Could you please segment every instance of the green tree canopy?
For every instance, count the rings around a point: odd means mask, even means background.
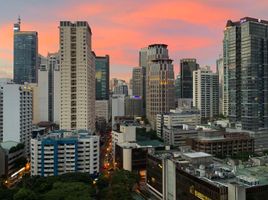
[[[36,200],[38,199],[36,194],[32,191],[26,188],[22,188],[14,195],[13,199],[16,200]]]

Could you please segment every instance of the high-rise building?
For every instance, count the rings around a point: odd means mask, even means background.
[[[216,116],[218,116],[219,112],[219,89],[218,74],[214,73],[210,70],[210,66],[205,68],[199,69],[193,72],[193,106],[200,110],[201,114],[201,119],[204,120],[210,119]]]
[[[175,106],[174,101],[175,97],[174,86],[174,73],[172,61],[169,57],[168,52],[167,45],[163,44],[153,44],[149,45],[147,53],[147,61],[148,61],[146,69],[146,114],[147,118],[154,129],[156,128],[156,115],[167,112]]]
[[[176,79],[175,80],[175,98],[177,99],[181,98],[181,79],[180,75],[177,75]]]
[[[132,73],[133,89],[133,93],[132,91],[133,96],[139,96],[143,98],[145,97],[145,91],[146,75],[146,68],[144,67],[134,67]]]
[[[232,123],[241,123],[244,130],[256,130],[260,128],[268,128],[268,60],[267,56],[268,46],[267,44],[268,40],[268,21],[246,17],[234,22],[228,19],[224,32],[223,51],[224,67],[228,69],[227,74],[228,80],[227,84],[228,92],[228,114],[229,118]]]
[[[49,113],[49,121],[59,124],[60,122],[60,106],[61,102],[60,95],[61,90],[60,89],[61,85],[60,84],[60,72],[59,57],[59,53],[49,53],[47,58],[48,62],[48,66],[49,72],[48,76],[49,78],[48,84],[49,108],[48,107]]]
[[[143,99],[139,96],[129,96],[125,98],[125,115],[131,117],[129,116],[136,117],[140,117],[144,116]]]
[[[38,58],[38,33],[34,31],[21,31],[20,28],[21,22],[19,17],[17,24],[16,22],[14,25],[14,61],[13,78],[15,83],[20,84],[24,84],[24,82],[32,83],[36,83],[37,81]]]
[[[60,77],[59,62],[58,53],[49,53],[47,57],[39,56],[40,64],[38,71],[38,84],[31,84],[33,91],[33,123],[36,124],[42,121],[48,121],[53,122],[59,124],[60,108]]]
[[[128,96],[128,86],[125,82],[121,84],[118,84],[118,85],[114,87],[114,92],[113,93],[117,95],[123,95]]]
[[[225,83],[224,70],[223,59],[220,55],[220,58],[216,60],[217,73],[219,77],[219,113],[225,115],[223,116],[227,116],[226,110],[228,109],[228,106],[226,102],[224,102],[226,98],[223,96],[226,95],[226,89],[224,87]]]
[[[95,108],[96,120],[97,124],[100,125],[105,124],[109,122],[109,100],[96,100],[95,104]]]
[[[134,69],[133,67],[132,76],[133,85],[132,94],[133,96],[140,97],[142,100],[143,108],[143,112],[145,115],[146,103],[146,67],[135,67]]]
[[[30,84],[33,90],[33,123],[36,124],[42,121],[49,121],[49,116],[48,118],[49,112],[49,94],[48,90],[49,86],[48,81],[49,83],[49,72],[47,64],[47,58],[40,55],[39,56],[39,68],[37,74],[38,72],[38,83],[34,84]]]
[[[95,65],[95,55],[92,51],[91,38],[92,32],[87,22],[83,21],[79,21],[72,23],[69,21],[60,21],[60,61],[61,83],[61,107],[60,128],[69,130],[72,129],[78,129],[95,130]]]
[[[147,52],[148,48],[146,47],[144,48],[142,48],[139,52],[139,67],[146,67],[147,65]]]
[[[97,174],[99,171],[99,136],[94,136],[84,131],[70,131],[60,130],[58,131],[52,132],[47,135],[43,136],[39,136],[35,139],[31,139],[31,175],[48,176],[55,176],[60,175],[65,173],[76,172],[80,172],[92,174]]]
[[[116,124],[115,123],[115,117],[121,116],[125,116],[125,105],[124,107],[125,101],[125,95],[113,95],[111,98],[111,106],[112,114],[111,112],[112,120],[112,125]]]
[[[193,98],[192,94],[193,90],[193,71],[198,70],[199,66],[194,58],[186,58],[180,60],[180,69],[181,87],[181,98]]]
[[[27,85],[20,85],[9,82],[1,81],[0,84],[0,142],[13,141],[17,142],[24,143],[25,147],[27,153],[29,153],[30,148],[29,147],[30,140],[32,132],[32,89]]]
[[[109,98],[109,89],[110,73],[110,69],[109,56],[107,55],[105,56],[96,56],[95,60],[96,74],[96,100],[108,100]]]

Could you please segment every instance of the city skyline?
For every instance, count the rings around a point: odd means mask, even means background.
[[[12,77],[13,65],[13,25],[17,20],[18,15],[21,15],[22,21],[22,30],[28,30],[37,31],[39,36],[39,54],[46,56],[48,52],[54,52],[58,51],[58,24],[60,20],[70,20],[74,21],[83,20],[88,21],[93,33],[93,49],[97,55],[110,55],[111,63],[111,77],[125,78],[127,81],[131,76],[132,67],[138,66],[138,51],[144,47],[151,43],[165,43],[169,46],[170,52],[170,56],[174,61],[174,71],[177,76],[179,69],[179,59],[187,57],[195,57],[200,66],[209,65],[215,70],[216,60],[222,49],[222,43],[223,29],[228,19],[235,20],[248,16],[265,19],[266,17],[265,9],[268,3],[262,0],[254,3],[251,7],[250,2],[234,1],[215,2],[210,0],[204,1],[197,0],[189,2],[185,1],[170,1],[168,4],[161,1],[154,1],[153,5],[148,2],[131,2],[117,1],[111,5],[106,1],[92,1],[89,3],[83,0],[79,1],[65,0],[57,0],[50,4],[47,2],[35,1],[19,2],[6,2],[2,6],[1,13],[0,26],[2,33],[0,51],[0,77]],[[10,15],[11,10],[14,14]]]

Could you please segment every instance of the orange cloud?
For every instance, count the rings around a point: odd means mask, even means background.
[[[190,1],[182,0],[176,0],[162,1],[158,0],[150,1],[130,1],[120,0],[116,1],[94,0],[90,1],[84,0],[78,1],[68,0],[64,0],[64,4],[60,4],[56,0],[53,6],[44,3],[38,2],[34,6],[29,3],[25,3],[23,10],[27,20],[22,20],[22,30],[34,30],[38,31],[39,37],[39,51],[43,56],[50,52],[54,52],[58,50],[58,29],[59,21],[64,20],[72,20],[70,21],[84,20],[88,21],[91,27],[93,34],[92,41],[93,49],[97,55],[110,54],[111,69],[112,77],[126,77],[128,72],[131,73],[131,67],[138,65],[138,53],[139,49],[153,43],[159,42],[168,44],[170,56],[174,61],[175,68],[177,73],[179,59],[184,56],[191,57],[196,57],[200,59],[201,65],[209,64],[213,65],[221,51],[222,45],[223,29],[227,19],[232,19],[237,20],[245,15],[251,14],[252,17],[255,14],[266,16],[266,10],[264,9],[268,4],[266,0],[260,0],[252,5],[248,3],[237,0],[216,1],[214,0],[194,0]],[[13,32],[12,28],[13,22],[6,20],[0,27],[1,32],[0,53],[0,74],[4,70],[12,70],[13,50]],[[261,10],[265,15],[261,14],[255,10]],[[1,68],[1,66],[11,66],[7,68]],[[12,72],[8,71],[8,75]]]

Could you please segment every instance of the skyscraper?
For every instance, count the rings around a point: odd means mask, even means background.
[[[95,62],[96,72],[96,100],[108,100],[109,98],[109,93],[110,69],[109,56],[107,55],[105,56],[96,56]]]
[[[181,79],[180,75],[177,75],[176,79],[175,80],[175,97],[176,99],[181,98]]]
[[[139,52],[139,67],[146,67],[147,65],[147,52],[148,48],[146,47],[144,48],[142,48]]]
[[[54,122],[59,124],[60,118],[59,120],[60,110],[60,80],[59,57],[59,53],[49,53],[47,57],[42,57],[44,56],[39,55],[39,61],[40,65],[38,71],[38,84],[30,84],[33,88],[33,123],[38,123],[41,121],[47,121]]]
[[[223,59],[221,55],[220,58],[216,60],[217,73],[219,77],[219,113],[225,115],[223,116],[227,116],[227,112],[226,111],[228,107],[226,101],[225,103],[226,98],[225,96],[226,94],[225,83],[224,70]]]
[[[123,82],[122,84],[118,84],[115,88],[114,86],[114,93],[113,94],[123,95],[128,96],[128,85],[127,84]]]
[[[194,58],[186,58],[180,60],[180,68],[181,86],[181,98],[193,98],[192,94],[193,90],[193,71],[198,70],[199,66]]]
[[[60,86],[61,88],[60,81],[60,74],[59,57],[59,53],[49,53],[47,59],[49,72],[48,73],[48,79],[49,77],[48,86],[48,105],[49,105],[48,109],[49,113],[48,118],[49,116],[49,121],[59,124],[60,120]]]
[[[19,17],[17,24],[16,22],[14,25],[14,59],[13,78],[15,83],[20,84],[24,84],[24,82],[32,83],[36,83],[37,81],[38,58],[38,36],[37,32],[33,31],[21,31],[20,28],[21,22]]]
[[[229,118],[232,123],[241,123],[244,130],[256,130],[260,128],[268,128],[268,59],[267,55],[268,47],[268,21],[246,17],[234,22],[228,20],[224,31],[223,52],[224,66],[228,69],[227,73],[228,77],[228,85]]]
[[[212,72],[209,67],[205,68],[199,69],[193,72],[193,106],[200,110],[201,114],[201,119],[205,121],[219,115],[219,89],[218,74]]]
[[[174,87],[174,73],[172,61],[169,57],[168,52],[167,45],[163,44],[153,44],[149,45],[147,53],[147,61],[148,61],[146,69],[146,115],[151,125],[155,130],[156,126],[156,115],[170,111],[170,109],[174,108],[174,94],[175,96]]]
[[[87,22],[83,21],[79,21],[72,23],[69,21],[60,21],[60,61],[61,83],[61,108],[60,129],[90,129],[95,130],[95,56],[92,51],[91,42],[91,30]]]
[[[133,96],[139,96],[143,98],[145,97],[145,90],[146,76],[146,72],[145,67],[134,67],[132,73],[133,89]]]

